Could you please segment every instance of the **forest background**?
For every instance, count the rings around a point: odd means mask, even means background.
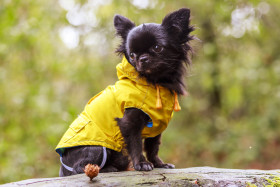
[[[86,1],[70,0],[49,1],[39,0],[1,0],[0,5],[0,183],[8,182],[37,177],[58,177],[59,158],[54,149],[65,131],[91,97],[117,80],[115,67],[121,60],[114,52],[120,41],[115,35],[113,24],[113,16],[117,13],[128,17],[137,24],[152,22],[160,23],[166,14],[179,8],[186,7],[191,8],[192,23],[197,29],[192,33],[200,39],[191,43],[194,47],[193,66],[189,68],[186,80],[188,86],[189,96],[180,98],[182,111],[175,114],[168,129],[164,132],[160,154],[164,161],[172,163],[178,168],[205,166],[232,168],[280,169],[280,117],[279,113],[280,105],[280,20],[280,1],[276,0],[263,1],[251,0],[181,0],[177,1],[157,0],[134,0],[128,1],[106,0],[90,0]]]

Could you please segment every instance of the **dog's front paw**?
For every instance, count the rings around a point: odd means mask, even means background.
[[[164,164],[155,165],[155,168],[160,168],[173,169],[175,168],[175,165],[167,163],[162,163]]]
[[[153,170],[154,167],[152,163],[148,162],[144,162],[146,161],[142,162],[139,162],[139,164],[135,164],[134,167],[135,170],[140,171],[149,171]]]

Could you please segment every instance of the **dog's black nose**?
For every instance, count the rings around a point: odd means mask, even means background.
[[[149,56],[147,55],[142,55],[139,57],[139,61],[142,63],[146,63],[149,62]]]

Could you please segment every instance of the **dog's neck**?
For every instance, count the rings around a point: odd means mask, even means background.
[[[150,76],[152,77],[146,76],[145,77],[147,81],[148,82],[154,85],[159,85],[164,87],[168,89],[172,92],[174,91],[179,95],[184,95],[187,93],[185,84],[184,83],[184,73],[183,71],[181,72],[177,72],[169,76],[167,75],[164,77],[156,77]],[[170,78],[171,76],[172,78],[172,79]]]
[[[170,82],[160,82],[155,85],[159,85],[162,86],[170,90],[171,92],[174,91],[179,95],[185,95],[187,93],[185,87],[184,83],[180,80],[176,81],[175,79],[175,81],[168,83]]]

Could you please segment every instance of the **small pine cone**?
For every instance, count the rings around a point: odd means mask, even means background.
[[[99,166],[94,164],[95,165],[89,164],[88,163],[85,167],[84,171],[85,173],[90,179],[91,180],[98,175],[100,168]]]

